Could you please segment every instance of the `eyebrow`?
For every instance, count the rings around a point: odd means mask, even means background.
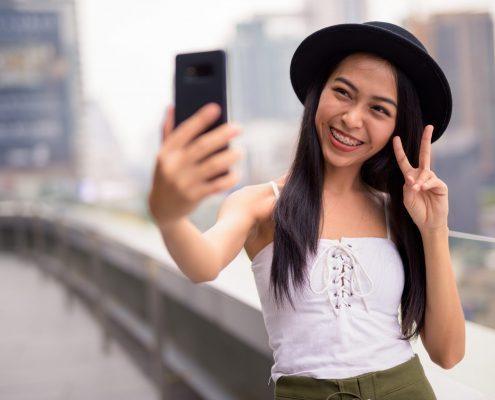
[[[343,83],[349,86],[353,91],[358,92],[357,88],[352,82],[347,79],[343,77],[336,77],[335,80]],[[397,104],[391,99],[386,97],[380,96],[373,96],[371,97],[375,100],[382,101],[390,104],[398,108]]]

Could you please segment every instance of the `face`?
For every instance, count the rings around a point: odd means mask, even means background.
[[[343,59],[328,79],[321,94],[315,118],[315,122],[323,154],[327,164],[336,168],[353,166],[359,168],[364,162],[383,148],[390,139],[395,127],[397,111],[397,86],[393,67],[385,61],[368,54],[354,54]]]

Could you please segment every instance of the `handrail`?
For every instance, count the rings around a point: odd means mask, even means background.
[[[473,240],[482,242],[486,242],[495,244],[495,238],[493,237],[486,236],[475,234],[473,234],[462,232],[457,231],[449,230],[449,236],[462,239]]]

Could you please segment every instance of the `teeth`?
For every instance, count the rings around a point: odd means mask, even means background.
[[[351,139],[346,136],[342,135],[336,131],[334,129],[330,128],[331,133],[334,138],[340,142],[347,145],[352,146],[357,146],[361,144],[362,144],[362,142],[357,140]]]

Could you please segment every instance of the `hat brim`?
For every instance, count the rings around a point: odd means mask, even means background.
[[[387,29],[372,25],[362,24],[341,24],[322,29],[307,37],[296,50],[291,61],[290,72],[291,83],[298,98],[304,104],[308,88],[324,67],[328,65],[337,56],[343,56],[357,52],[363,52],[375,54],[389,61],[403,72],[410,79],[418,94],[423,115],[423,125],[432,124],[434,128],[432,142],[438,139],[446,129],[450,120],[452,108],[452,99],[449,84],[442,70],[434,60],[423,48],[411,41]]]

